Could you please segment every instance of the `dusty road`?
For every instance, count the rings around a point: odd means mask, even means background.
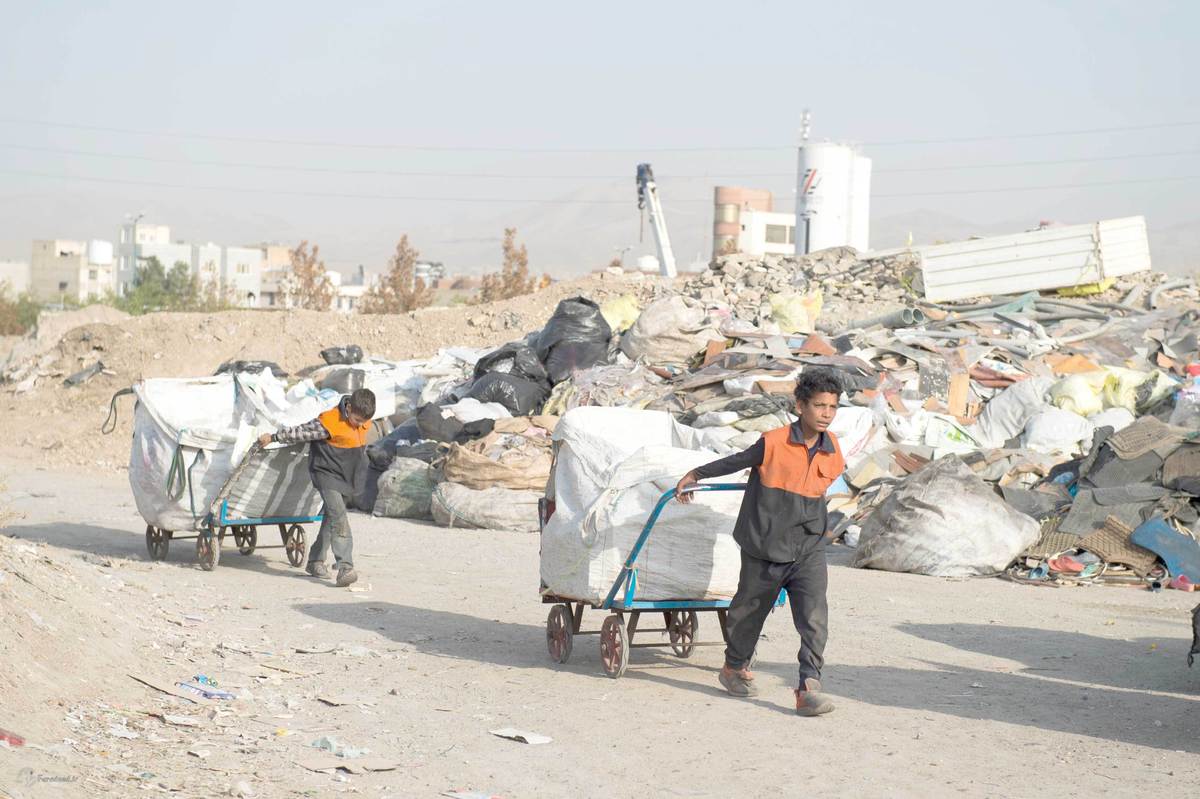
[[[199,571],[190,542],[177,542],[166,562],[149,563],[124,474],[102,477],[23,468],[4,460],[9,505],[24,515],[7,530],[43,554],[105,581],[113,625],[133,623],[122,663],[90,676],[92,685],[22,719],[2,718],[0,726],[24,724],[32,747],[0,750],[0,786],[14,796],[181,795],[421,797],[459,789],[506,797],[807,796],[1047,796],[1133,795],[1150,786],[1194,786],[1200,778],[1200,671],[1185,666],[1194,596],[1119,588],[1037,589],[991,580],[951,581],[849,569],[846,549],[831,549],[831,637],[825,681],[839,708],[829,717],[803,720],[791,713],[796,638],[786,611],[772,614],[759,652],[760,698],[739,702],[716,689],[720,648],[701,649],[686,662],[660,650],[636,650],[626,677],[611,681],[600,670],[597,638],[579,638],[568,665],[552,665],[545,652],[545,607],[537,600],[537,536],[454,530],[354,515],[352,519],[364,592],[348,592],[300,575],[276,549],[242,557],[228,540],[217,571]],[[398,764],[395,770],[353,775],[315,773],[299,766],[323,735]],[[235,700],[201,708],[133,682],[122,670],[181,680],[202,672],[239,695]],[[61,663],[49,632],[33,655],[65,673],[95,670],[85,657]],[[504,726],[550,735],[552,743],[533,747],[488,734]],[[701,631],[716,637],[715,618],[703,617]],[[183,727],[151,714],[188,716]],[[594,611],[584,621],[596,629],[603,616]]]

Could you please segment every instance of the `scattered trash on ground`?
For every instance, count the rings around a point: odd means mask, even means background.
[[[490,730],[491,734],[498,737],[532,745],[540,745],[552,742],[553,738],[536,733],[521,730],[514,728],[502,728],[495,730]]]

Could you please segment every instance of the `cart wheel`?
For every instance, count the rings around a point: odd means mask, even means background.
[[[572,650],[573,640],[573,622],[570,610],[566,604],[557,604],[552,607],[547,619],[547,642],[549,653],[552,659],[559,663],[567,663]]]
[[[689,658],[694,651],[694,645],[698,632],[698,617],[695,611],[674,611],[671,615],[671,621],[668,627],[671,646],[675,654],[682,658]]]
[[[159,561],[165,559],[169,550],[170,532],[159,529],[151,525],[147,525],[146,530],[146,543],[148,552],[152,561]]]
[[[627,669],[629,654],[629,638],[625,623],[622,617],[616,614],[612,614],[603,621],[600,638],[602,664],[606,674],[615,679],[621,677]]]
[[[199,531],[196,541],[197,558],[202,569],[206,571],[211,571],[219,564],[221,539],[220,534],[208,529]]]
[[[286,531],[284,542],[287,558],[290,564],[295,567],[300,567],[304,562],[306,551],[306,543],[304,529],[300,524],[292,524]]]
[[[257,544],[257,531],[255,527],[246,525],[248,526],[239,526],[234,528],[234,538],[241,555],[249,555],[253,553]]]

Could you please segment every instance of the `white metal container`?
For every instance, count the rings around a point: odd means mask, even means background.
[[[112,265],[114,260],[114,250],[112,242],[104,240],[93,239],[88,242],[88,260],[89,264],[108,266]]]
[[[824,142],[806,142],[799,149],[797,185],[795,253],[802,254],[832,247],[849,245],[860,251],[869,249],[869,205],[871,161],[847,145]]]
[[[932,301],[948,301],[988,295],[1009,294],[1098,283],[1106,279],[1151,269],[1151,263],[1145,219],[1140,216],[1057,227],[1010,235],[989,237],[917,248],[921,259],[925,296]]]

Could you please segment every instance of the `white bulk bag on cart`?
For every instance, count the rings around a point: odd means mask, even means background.
[[[543,594],[596,603],[603,600],[618,577],[625,560],[663,492],[672,489],[685,472],[720,457],[728,449],[707,432],[680,425],[668,413],[624,408],[583,407],[570,410],[559,422],[554,433],[556,456],[550,497],[557,507],[542,531],[540,567]],[[699,492],[691,505],[669,502],[654,527],[638,560],[636,598],[651,600],[706,600],[731,598],[737,587],[741,554],[731,535],[742,497],[741,491]],[[745,475],[730,475],[721,482],[744,482]]]
[[[298,424],[337,404],[338,394],[329,392],[288,399],[282,382],[268,372],[257,374],[219,375],[211,377],[175,379],[147,379],[132,387],[136,398],[129,476],[137,510],[148,524],[163,530],[178,531],[200,529],[220,491],[261,431],[272,431],[279,426]],[[310,508],[296,508],[296,515],[303,515]]]

